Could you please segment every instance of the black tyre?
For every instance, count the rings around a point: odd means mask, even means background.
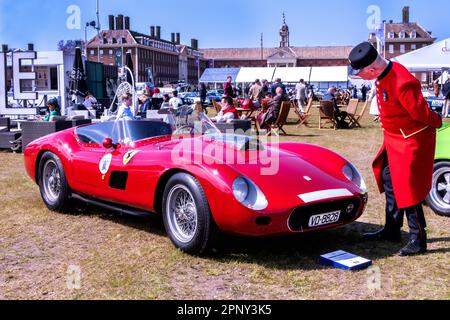
[[[190,254],[199,255],[210,252],[217,240],[219,232],[212,217],[206,197],[202,187],[195,177],[185,173],[178,173],[171,178],[166,185],[163,197],[163,217],[165,228],[171,240],[176,247],[185,252]]]
[[[450,217],[450,162],[440,162],[435,164],[434,169],[432,189],[430,193],[427,198],[427,203],[432,210],[438,215]]]
[[[54,154],[50,152],[46,152],[42,157],[39,163],[38,179],[41,197],[48,208],[53,211],[64,212],[68,207],[70,192],[61,160]]]

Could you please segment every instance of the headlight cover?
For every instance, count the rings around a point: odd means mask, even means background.
[[[249,208],[257,211],[266,209],[268,205],[268,201],[263,193],[250,179],[243,177],[239,177],[234,180],[232,187],[233,193],[235,197],[240,203]]]
[[[367,187],[364,180],[358,170],[351,163],[347,163],[343,168],[342,171],[344,176],[349,180],[359,187],[363,194],[368,192]]]

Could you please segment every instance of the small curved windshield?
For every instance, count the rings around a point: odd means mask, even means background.
[[[155,137],[176,135],[181,134],[220,134],[220,132],[215,126],[210,119],[203,114],[196,111],[183,112],[183,110],[177,111],[167,109],[161,110],[158,114],[160,118],[140,120],[123,120],[99,123],[88,126],[79,127],[75,130],[79,140],[84,143],[101,145],[105,138],[111,138],[114,143],[127,144]]]

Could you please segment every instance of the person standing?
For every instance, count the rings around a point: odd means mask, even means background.
[[[379,55],[376,49],[369,42],[363,42],[354,48],[349,55],[350,64],[349,73],[360,77],[365,80],[376,80],[376,97],[380,112],[380,117],[384,131],[384,143],[373,164],[373,169],[380,192],[384,192],[386,196],[386,222],[385,227],[377,232],[365,234],[365,238],[371,240],[386,240],[400,243],[404,215],[406,215],[410,231],[410,241],[399,253],[402,257],[426,252],[427,248],[426,222],[423,210],[422,203],[431,189],[436,141],[436,129],[442,126],[442,118],[430,109],[421,92],[420,82],[401,64],[389,61]]]
[[[261,101],[263,98],[264,97],[263,88],[259,79],[256,79],[249,91],[249,99],[252,101],[255,108],[255,109],[259,109],[261,105]]]
[[[379,114],[380,114],[376,96],[376,83],[377,82],[373,81],[370,92],[368,97],[369,101],[371,104],[370,110],[370,114],[374,117],[373,121],[375,122],[379,122]]]
[[[305,112],[304,107],[305,109],[306,95],[306,85],[304,79],[300,79],[299,83],[297,84],[295,89],[296,93],[296,99],[298,104],[298,108],[299,108],[301,113],[303,114]]]
[[[200,83],[199,92],[200,98],[200,102],[202,106],[203,110],[204,113],[207,114],[206,101],[207,95],[207,91],[206,86],[204,83]]]
[[[443,86],[442,93],[445,99],[444,107],[442,113],[443,117],[446,118],[449,116],[450,102],[450,72],[447,77],[449,77]]]
[[[234,93],[232,85],[232,77],[228,75],[227,80],[224,85],[224,97],[227,97],[234,98]]]
[[[282,89],[285,95],[287,93],[286,90],[286,86],[283,84],[281,79],[279,78],[277,78],[271,88],[271,92],[274,97],[277,95],[277,88],[282,88]]]
[[[361,89],[362,97],[362,102],[366,102],[367,98],[367,95],[368,89],[366,85],[367,84],[363,84]]]

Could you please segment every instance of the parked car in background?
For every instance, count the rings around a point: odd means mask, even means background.
[[[450,217],[450,147],[450,122],[444,122],[443,127],[438,129],[437,138],[437,142],[433,180],[432,189],[427,199],[427,203],[433,211],[439,215]]]
[[[430,108],[434,111],[440,114],[441,114],[444,106],[445,100],[444,98],[440,98],[433,96],[428,96],[426,99],[428,103]]]
[[[207,95],[213,95],[221,97],[224,95],[224,90],[220,89],[215,89],[213,90],[209,90],[207,93]]]

